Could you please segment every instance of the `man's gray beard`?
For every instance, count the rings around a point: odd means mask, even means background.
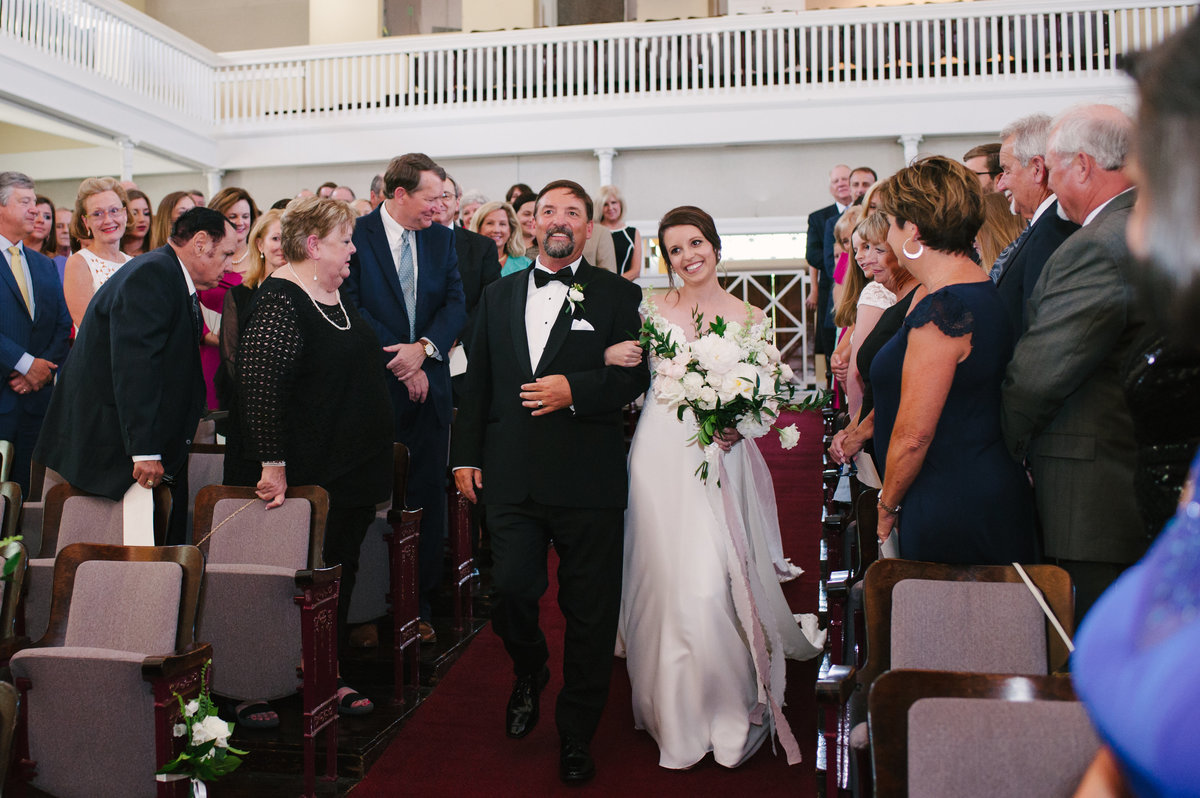
[[[547,240],[541,250],[547,255],[554,258],[562,258],[570,255],[574,250],[574,243],[573,232],[569,231],[555,231],[555,233],[561,232],[565,232],[568,237],[568,240],[560,244],[556,241],[549,241],[549,233],[547,236]]]

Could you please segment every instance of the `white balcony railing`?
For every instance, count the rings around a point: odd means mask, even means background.
[[[285,123],[304,118],[348,118],[440,109],[479,110],[634,98],[701,97],[725,94],[838,91],[853,86],[937,85],[1023,78],[1031,80],[1114,73],[1119,55],[1151,45],[1185,23],[1196,11],[1192,2],[1067,0],[1048,10],[1046,3],[996,1],[717,18],[664,23],[626,24],[400,38],[347,46],[295,48],[227,54],[217,73],[217,120],[222,125]]]
[[[0,0],[0,46],[14,42],[65,68],[145,100],[151,113],[216,134],[278,128],[316,119],[353,121],[372,116],[512,108],[519,111],[580,102],[659,102],[733,95],[802,96],[868,86],[886,92],[896,87],[954,85],[1112,75],[1121,54],[1150,46],[1186,23],[1196,11],[1194,3],[1177,0],[1063,0],[1050,9],[1046,3],[1015,0],[789,13],[643,24],[633,23],[483,33],[401,37],[353,44],[214,54],[114,0]]]

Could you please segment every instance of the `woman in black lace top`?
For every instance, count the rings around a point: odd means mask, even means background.
[[[889,242],[900,261],[924,287],[927,295],[913,302],[900,330],[880,349],[869,369],[874,393],[876,465],[884,465],[877,532],[882,541],[898,527],[900,556],[906,559],[968,564],[1003,564],[1038,560],[1032,497],[1023,469],[1008,455],[1000,426],[1000,389],[1013,346],[1009,318],[992,282],[969,256],[983,217],[978,179],[961,164],[942,157],[923,158],[890,178],[880,191],[880,209],[889,217]]]
[[[356,214],[345,202],[313,197],[291,203],[281,221],[282,247],[288,263],[264,281],[255,296],[241,335],[237,356],[236,440],[231,440],[225,463],[225,483],[257,486],[258,496],[273,506],[281,504],[288,485],[320,485],[330,493],[330,505],[324,544],[325,565],[342,564],[339,604],[339,644],[344,644],[347,615],[358,565],[359,548],[379,503],[388,499],[391,491],[392,416],[377,337],[352,306],[343,303],[338,288],[349,272],[348,261],[355,250],[351,237]],[[371,709],[371,702],[343,685],[338,694],[342,714],[360,714]]]

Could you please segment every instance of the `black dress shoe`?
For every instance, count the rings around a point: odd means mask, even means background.
[[[539,704],[540,694],[548,682],[550,675],[546,666],[541,671],[535,674],[517,677],[507,706],[506,717],[506,735],[511,738],[523,738],[535,727],[539,717]]]
[[[560,777],[563,782],[570,784],[579,784],[590,780],[595,774],[594,762],[590,753],[588,743],[577,738],[565,735],[561,738],[560,759]]]

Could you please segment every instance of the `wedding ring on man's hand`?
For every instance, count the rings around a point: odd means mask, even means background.
[[[537,403],[537,407],[539,408],[543,408],[544,406],[544,401],[539,399]]]

